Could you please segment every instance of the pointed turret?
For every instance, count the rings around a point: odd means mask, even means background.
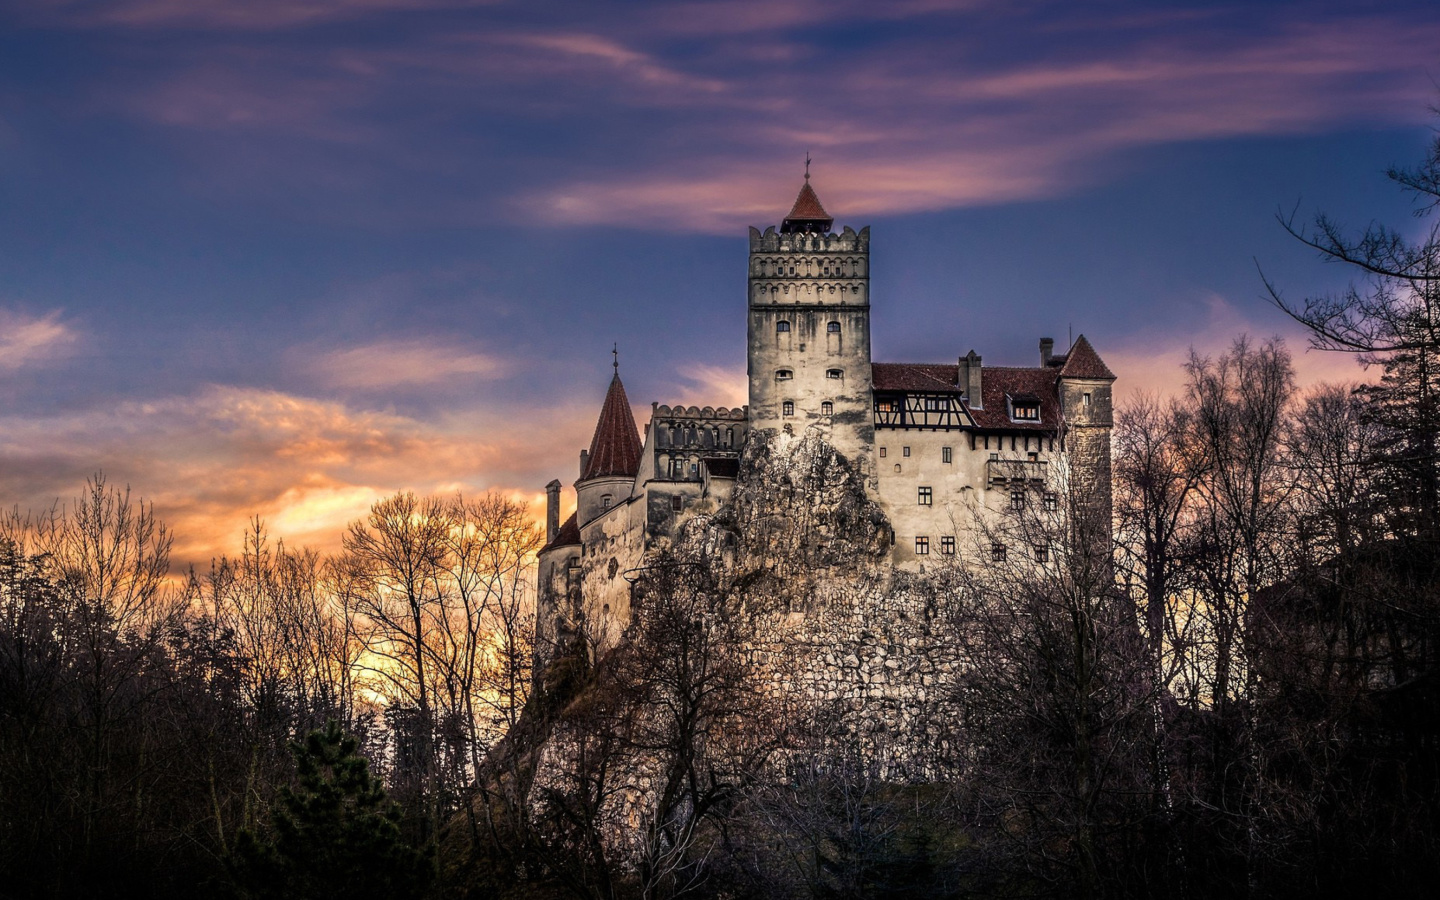
[[[1083,334],[1078,338],[1066,357],[1060,372],[1061,378],[1073,378],[1107,380],[1113,381],[1117,378],[1108,368]]]
[[[619,476],[634,477],[638,471],[642,449],[636,424],[617,368],[609,387],[586,458],[587,464],[581,476],[581,481],[602,477]]]
[[[823,234],[829,233],[833,226],[833,219],[825,210],[809,181],[808,164],[804,183],[790,212],[782,222],[781,233],[813,232]]]

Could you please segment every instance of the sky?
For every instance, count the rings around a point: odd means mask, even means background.
[[[537,505],[550,478],[572,482],[610,377],[611,347],[642,426],[652,402],[736,406],[744,402],[746,227],[778,224],[798,192],[807,151],[817,192],[839,225],[872,226],[872,330],[877,361],[945,362],[976,349],[988,364],[1035,365],[1038,338],[1086,334],[1119,378],[1117,392],[1179,390],[1186,353],[1218,354],[1237,333],[1286,338],[1303,383],[1365,378],[1352,359],[1306,351],[1305,335],[1265,299],[1261,270],[1294,298],[1342,289],[1352,275],[1294,242],[1276,217],[1324,212],[1358,229],[1374,219],[1418,231],[1413,202],[1385,179],[1386,166],[1419,163],[1440,121],[1440,7],[1432,2],[1073,3],[1020,0],[657,0],[9,0],[0,6],[0,508],[40,509],[68,501],[94,472],[149,499],[175,532],[180,566],[235,552],[251,515],[289,542],[334,550],[345,525],[386,494],[498,490]]]

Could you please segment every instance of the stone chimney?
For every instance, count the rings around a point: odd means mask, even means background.
[[[554,541],[558,535],[560,524],[559,516],[560,510],[560,499],[561,483],[557,478],[546,485],[547,502],[546,513],[546,544]]]
[[[589,452],[586,448],[580,451],[579,478],[584,479],[588,471],[589,457]]]
[[[1039,342],[1040,360],[1041,367],[1048,367],[1052,357],[1054,345],[1054,338],[1042,337]]]
[[[965,356],[958,359],[958,367],[957,387],[964,395],[970,408],[975,409],[983,409],[982,381],[982,359],[973,349]]]

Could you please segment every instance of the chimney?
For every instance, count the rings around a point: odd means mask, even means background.
[[[973,409],[983,409],[982,380],[982,358],[972,349],[966,356],[959,359],[958,370],[957,386],[963,393],[967,400],[969,407]]]
[[[1054,346],[1054,338],[1042,337],[1039,342],[1039,346],[1041,362],[1041,367],[1047,367],[1050,363]]]
[[[589,456],[588,450],[582,449],[580,453],[579,479],[584,479],[588,468]]]
[[[547,502],[546,513],[546,544],[554,541],[558,535],[559,529],[559,500],[561,488],[561,483],[557,478],[546,485]]]

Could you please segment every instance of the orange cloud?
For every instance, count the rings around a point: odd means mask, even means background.
[[[492,379],[505,373],[508,367],[501,359],[460,345],[432,339],[416,340],[381,341],[352,347],[317,352],[312,348],[294,348],[289,355],[296,361],[297,367],[325,386],[337,388],[373,389]]]

